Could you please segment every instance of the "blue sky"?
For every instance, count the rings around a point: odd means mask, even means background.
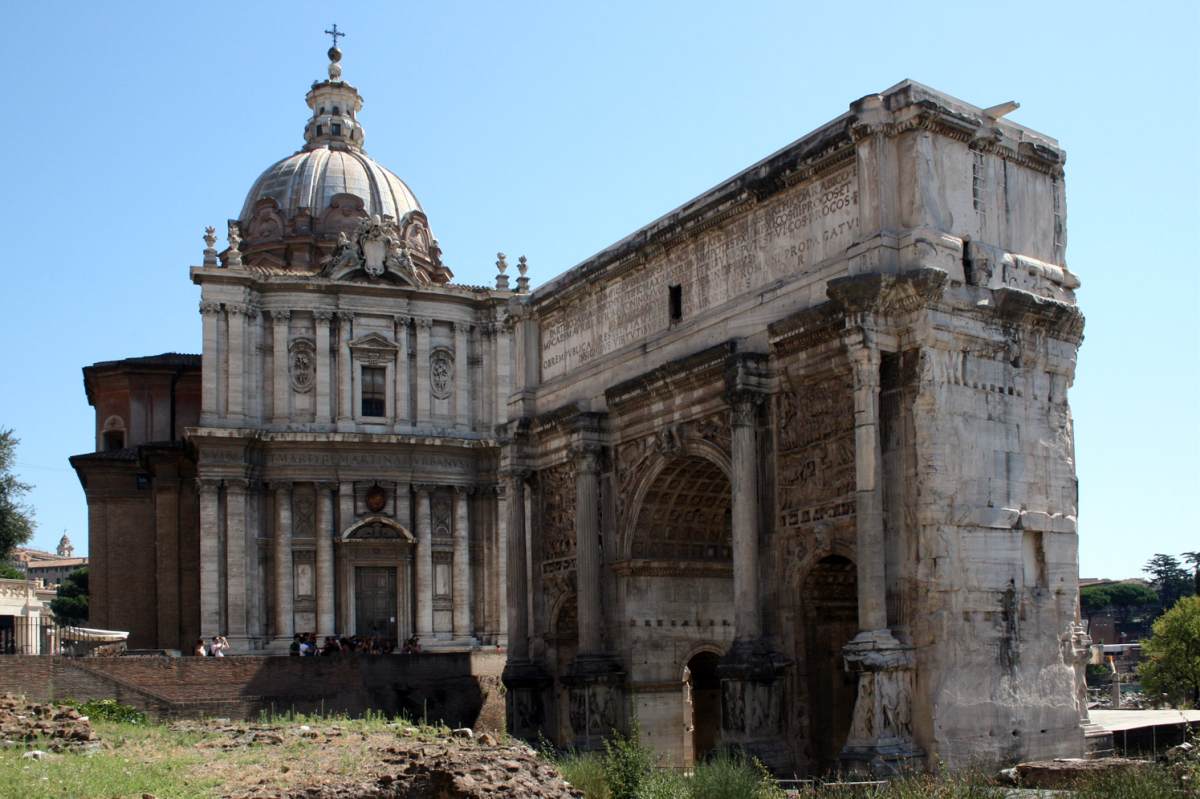
[[[0,423],[20,435],[19,472],[36,488],[37,546],[52,547],[64,528],[85,547],[87,507],[67,456],[91,448],[93,423],[79,368],[94,361],[169,351],[199,352],[198,294],[186,271],[201,258],[201,229],[234,216],[257,173],[301,145],[307,86],[324,74],[325,29],[334,21],[346,31],[344,77],[363,92],[367,150],[408,182],[426,209],[448,262],[461,282],[490,283],[496,251],[528,255],[535,286],[845,110],[849,102],[909,77],[981,106],[1017,99],[1013,120],[1057,138],[1068,152],[1069,266],[1082,277],[1087,330],[1073,392],[1080,491],[1080,561],[1084,576],[1132,576],[1152,553],[1200,549],[1196,512],[1200,448],[1197,232],[1200,222],[1198,17],[1195,3],[947,3],[647,2],[636,3],[275,3],[111,4],[21,3],[7,8],[4,174],[0,213],[4,258]]]

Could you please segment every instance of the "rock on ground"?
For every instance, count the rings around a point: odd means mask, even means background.
[[[1100,758],[1094,759],[1065,758],[1052,760],[1021,763],[1014,768],[1016,784],[1024,788],[1055,789],[1069,788],[1080,779],[1096,775],[1120,771],[1148,769],[1154,765],[1145,761],[1122,758]]]
[[[31,703],[22,698],[5,694],[0,697],[0,745],[9,747],[31,744],[42,739],[46,741],[46,748],[53,752],[74,751],[85,751],[95,748],[99,743],[88,719],[70,706],[45,703]]]

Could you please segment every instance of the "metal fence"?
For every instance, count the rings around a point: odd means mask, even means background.
[[[55,655],[76,656],[117,655],[126,648],[124,640],[116,640],[113,633],[74,626],[57,624],[52,617],[37,616],[29,617],[0,615],[0,655]]]

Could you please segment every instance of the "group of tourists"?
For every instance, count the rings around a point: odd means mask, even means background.
[[[312,633],[297,633],[294,637],[289,649],[289,654],[293,656],[328,656],[346,654],[360,654],[381,655],[392,654],[396,649],[396,640],[375,636],[326,636],[322,643],[318,644],[316,635]],[[420,646],[416,636],[411,636],[400,648],[401,654],[415,654],[420,652]]]
[[[230,648],[228,640],[222,635],[213,635],[210,641],[206,643],[203,638],[197,639],[193,654],[199,657],[224,657]]]

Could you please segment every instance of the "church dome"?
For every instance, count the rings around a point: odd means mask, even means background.
[[[256,180],[246,198],[239,219],[244,224],[249,223],[259,202],[265,199],[272,199],[284,215],[292,219],[300,209],[308,209],[310,214],[317,216],[330,207],[334,196],[347,193],[360,198],[367,216],[387,216],[397,220],[403,219],[409,212],[422,210],[416,197],[399,177],[375,161],[360,149],[342,148],[326,143],[296,153],[273,164]]]
[[[347,194],[361,202],[361,213],[367,217],[389,217],[398,224],[411,212],[421,210],[418,200],[400,178],[368,156],[363,149],[364,131],[358,119],[363,102],[356,88],[341,79],[341,51],[335,47],[329,50],[329,80],[314,82],[305,99],[312,112],[304,128],[305,144],[300,151],[273,164],[260,175],[248,193],[238,220],[245,230],[265,204],[282,216],[279,222],[293,221],[302,210],[317,220],[334,204],[334,197]],[[342,207],[359,204],[348,198],[349,202],[341,202]],[[267,222],[266,229],[273,230],[275,223]]]

